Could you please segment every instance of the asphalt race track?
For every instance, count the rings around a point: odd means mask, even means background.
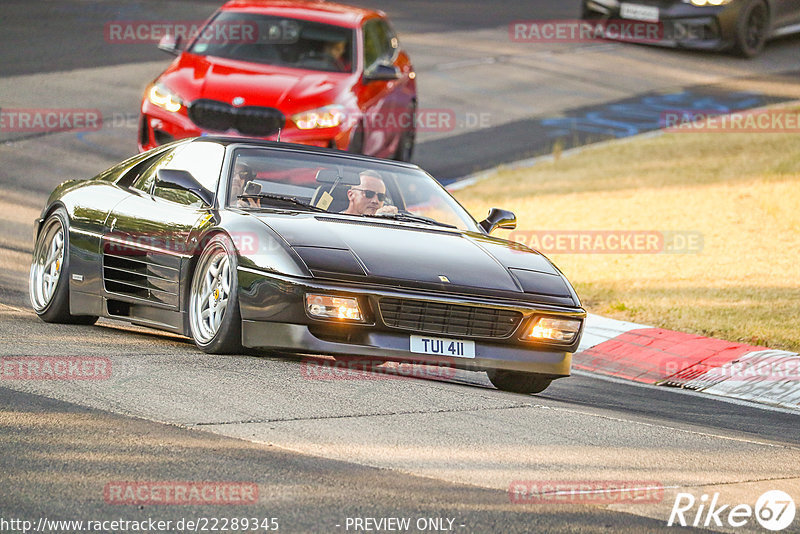
[[[170,520],[237,517],[276,518],[281,532],[388,532],[393,530],[356,528],[355,518],[411,518],[411,532],[675,532],[667,523],[677,493],[720,495],[721,502],[751,504],[768,489],[800,496],[800,417],[792,413],[666,389],[632,385],[581,374],[556,382],[540,396],[523,396],[494,390],[483,373],[460,372],[448,377],[411,378],[365,372],[347,380],[321,379],[308,370],[329,361],[323,358],[298,359],[272,354],[209,356],[183,338],[106,320],[93,327],[49,325],[38,320],[27,302],[27,275],[32,247],[32,223],[53,187],[65,179],[92,176],[135,151],[136,117],[142,89],[170,60],[153,45],[110,44],[104,40],[103,25],[110,20],[198,20],[210,14],[219,2],[183,1],[3,0],[0,9],[0,108],[98,108],[105,119],[100,131],[45,133],[0,131],[0,357],[45,356],[107,358],[111,373],[107,380],[67,381],[3,380],[0,384],[0,532],[15,532],[2,520]],[[384,8],[392,17],[417,68],[422,108],[450,111],[458,119],[452,127],[420,131],[416,161],[444,182],[499,164],[549,152],[555,142],[572,145],[633,135],[657,128],[650,112],[665,102],[703,109],[737,109],[800,98],[798,37],[777,40],[756,60],[611,43],[532,44],[509,41],[508,22],[541,18],[575,18],[580,2],[510,1],[488,8],[488,2],[359,2]],[[104,498],[104,489],[118,481],[240,482],[258,485],[257,503],[240,505],[129,505]],[[659,497],[640,502],[589,496],[543,503],[517,502],[508,491],[517,483],[624,481],[638,489],[660,487]],[[754,518],[743,527],[713,530],[732,532],[764,532]]]

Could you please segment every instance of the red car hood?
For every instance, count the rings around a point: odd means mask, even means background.
[[[245,106],[266,106],[279,108],[288,116],[293,113],[339,102],[340,96],[352,82],[352,75],[335,73],[319,72],[252,63],[222,58],[201,56],[185,53],[158,79],[188,103],[201,98],[231,103],[235,97],[243,97]]]

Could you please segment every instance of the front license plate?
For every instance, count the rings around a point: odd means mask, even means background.
[[[620,7],[620,14],[622,18],[626,19],[653,22],[659,22],[659,10],[657,7],[645,6],[636,4],[622,3]]]
[[[475,358],[475,341],[413,335],[410,338],[410,351],[417,353],[441,356],[447,356],[467,358]]]

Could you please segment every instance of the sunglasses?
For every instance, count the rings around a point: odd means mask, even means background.
[[[241,179],[245,179],[252,178],[255,174],[254,172],[246,170],[242,170],[235,174]]]
[[[353,190],[361,191],[367,199],[371,199],[376,196],[379,202],[384,202],[386,198],[386,193],[379,193],[375,191],[366,189],[354,188],[350,189]]]

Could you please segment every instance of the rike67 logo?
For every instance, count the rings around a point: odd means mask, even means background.
[[[765,529],[772,531],[782,531],[791,525],[795,517],[796,509],[794,501],[790,495],[783,491],[777,490],[770,490],[760,496],[753,507],[748,504],[739,504],[734,506],[720,503],[720,493],[716,492],[710,497],[705,493],[697,500],[693,494],[680,492],[676,496],[668,522],[668,526],[719,527],[742,527],[749,524],[754,519]]]

